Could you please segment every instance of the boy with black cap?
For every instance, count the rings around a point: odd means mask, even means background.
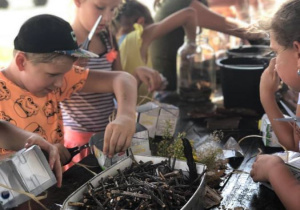
[[[31,18],[24,23],[14,41],[15,50],[13,60],[7,68],[3,69],[0,73],[0,118],[9,122],[23,129],[40,135],[45,139],[58,147],[62,163],[66,163],[70,159],[70,154],[63,146],[63,126],[61,112],[59,102],[69,97],[72,93],[80,91],[97,93],[106,92],[114,92],[118,103],[118,112],[115,120],[108,124],[105,132],[104,141],[104,153],[111,157],[115,152],[123,151],[129,147],[135,130],[135,109],[137,94],[137,85],[135,80],[130,74],[123,72],[108,72],[87,70],[74,65],[73,64],[77,57],[95,57],[96,55],[90,52],[80,49],[77,44],[75,35],[69,23],[58,17],[51,15],[39,15]]]

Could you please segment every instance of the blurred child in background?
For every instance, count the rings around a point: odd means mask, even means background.
[[[118,52],[118,47],[116,43],[115,38],[111,32],[110,26],[116,10],[120,4],[122,0],[73,0],[76,7],[75,16],[72,26],[79,44],[82,44],[88,36],[98,17],[102,14],[102,18],[94,34],[87,49],[100,57],[88,59],[85,67],[92,70],[99,71],[109,71],[122,70],[120,62],[120,56]],[[91,136],[96,132],[104,132],[109,123],[109,116],[111,116],[115,108],[114,101],[115,94],[111,93],[81,93],[73,94],[70,99],[65,100],[61,103],[63,112],[63,118],[65,129],[65,147],[71,147],[80,146],[88,143]],[[151,91],[155,90],[160,84],[159,74],[151,70],[145,69],[141,67],[134,69],[138,83],[145,82]],[[88,148],[73,158],[73,162],[77,162],[90,153]],[[111,125],[118,123],[120,108],[119,102],[116,121],[113,121]],[[129,91],[127,94],[131,94]]]
[[[196,14],[194,9],[188,8],[183,9],[169,16],[160,22],[154,23],[149,10],[145,5],[135,0],[127,0],[119,10],[117,17],[115,19],[117,30],[117,35],[119,39],[122,66],[125,71],[132,73],[132,70],[138,66],[142,66],[144,65],[152,68],[152,60],[149,48],[150,44],[156,39],[183,25],[186,35],[189,40],[195,40],[196,34]],[[147,95],[147,91],[146,87],[141,86],[138,94]]]

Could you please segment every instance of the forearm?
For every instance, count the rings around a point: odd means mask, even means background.
[[[129,117],[135,116],[135,109],[137,101],[137,82],[135,78],[131,75],[128,73],[123,72],[122,74],[119,74],[113,82],[113,87],[116,99],[117,99],[118,105],[118,111],[117,116],[120,115],[126,115],[131,116]]]
[[[287,148],[285,149],[292,150],[299,150],[295,146],[294,133],[293,128],[290,123],[286,122],[282,122],[274,120],[274,119],[279,118],[284,118],[283,114],[279,108],[276,101],[274,93],[269,93],[266,91],[260,91],[260,94],[261,102],[266,113],[271,123],[273,131],[274,131],[281,145],[282,145]]]
[[[191,4],[191,8],[192,7],[196,10],[197,16],[198,25],[201,27],[207,28],[213,30],[219,31],[227,34],[236,36],[242,38],[246,38],[246,34],[247,32],[245,28],[248,26],[246,23],[233,19],[222,16],[210,10],[206,6],[199,2],[195,0],[193,0]]]
[[[285,164],[281,164],[280,166],[275,166],[269,173],[269,181],[271,184],[274,190],[286,208],[287,209],[293,210],[300,209],[300,184],[299,182],[293,175],[289,170]]]
[[[187,12],[184,24],[183,25],[184,30],[186,35],[189,41],[190,40],[195,40],[196,36],[196,30],[197,24],[196,11],[193,9],[189,8],[189,10],[187,10]]]
[[[152,24],[146,27],[145,27],[144,31],[142,35],[143,43],[143,47],[145,46],[149,46],[153,40],[154,40],[165,35],[170,32],[180,27],[184,27],[187,37],[191,40],[195,40],[197,23],[196,12],[193,8],[189,7],[188,8],[182,9],[176,12],[157,23]]]

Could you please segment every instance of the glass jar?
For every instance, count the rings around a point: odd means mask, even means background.
[[[203,39],[198,35],[196,40],[197,44],[193,41],[189,40],[186,37],[184,44],[178,49],[177,58],[177,92],[179,95],[181,100],[186,101],[196,102],[201,101],[209,101],[212,93],[215,91],[215,70],[214,66],[215,58],[214,50],[207,44],[207,39]]]

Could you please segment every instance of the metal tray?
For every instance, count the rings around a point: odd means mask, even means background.
[[[205,182],[204,182],[206,174],[204,174],[197,189],[194,194],[189,200],[180,210],[198,210],[203,209],[202,205],[202,201],[204,197]],[[118,174],[117,169],[123,170],[128,167],[132,164],[132,158],[128,157],[118,162],[114,165],[108,168],[91,179],[88,182],[95,186],[98,186],[98,182],[102,177],[106,177],[110,175],[113,176]],[[73,207],[68,206],[68,202],[77,202],[81,200],[83,193],[87,192],[87,188],[86,184],[85,184],[72,193],[64,202],[61,210],[75,210],[79,208]],[[134,158],[138,161],[153,161],[154,164],[166,159],[165,157],[147,156],[141,156],[135,155]],[[188,167],[185,161],[176,160],[175,169],[182,169],[183,171],[187,171]],[[204,164],[196,163],[198,174],[201,174],[206,168]]]

